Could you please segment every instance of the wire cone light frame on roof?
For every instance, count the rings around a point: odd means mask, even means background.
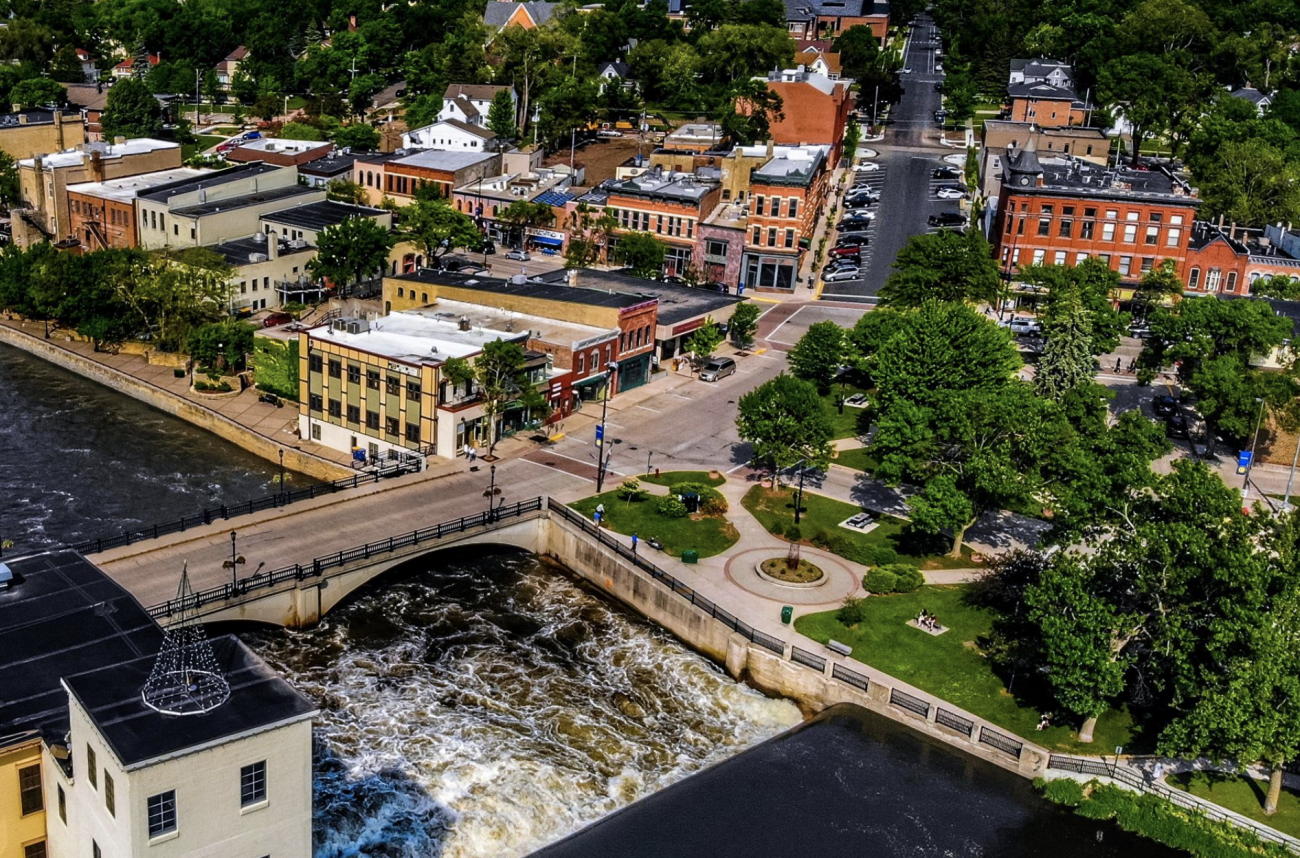
[[[202,624],[196,619],[197,601],[190,586],[186,567],[183,571],[177,597],[182,609],[179,617],[166,628],[158,657],[142,690],[142,699],[147,706],[163,714],[180,716],[204,714],[218,707],[230,697],[230,689],[226,678],[218,666],[210,643]]]

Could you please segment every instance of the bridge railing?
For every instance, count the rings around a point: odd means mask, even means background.
[[[723,624],[755,643],[779,655],[784,655],[785,644],[778,639],[751,627],[657,566],[644,555],[629,548],[579,513],[553,499],[548,499],[548,509],[552,515],[556,515],[577,526],[595,539],[670,588],[675,593]]]
[[[326,571],[355,561],[388,554],[398,549],[462,533],[473,528],[485,527],[510,519],[515,519],[544,508],[544,498],[538,497],[452,520],[315,558],[307,564],[295,564],[259,573],[244,579],[199,591],[182,599],[174,599],[148,608],[148,613],[155,618],[169,617],[185,610],[195,610],[217,602],[229,601],[254,591],[269,588],[287,581],[300,581],[323,575]]]
[[[362,472],[330,482],[265,496],[236,504],[206,509],[194,515],[94,539],[74,545],[74,549],[83,554],[92,554],[208,524],[283,506],[390,478],[420,471],[420,463],[414,459],[402,458],[390,462],[373,471]]]

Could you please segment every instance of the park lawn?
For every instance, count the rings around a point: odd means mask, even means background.
[[[678,558],[684,549],[695,549],[701,558],[717,555],[727,550],[739,539],[739,532],[724,516],[692,517],[672,519],[659,515],[656,510],[657,496],[648,496],[640,501],[630,503],[620,498],[616,490],[569,504],[572,508],[592,519],[597,504],[604,503],[605,509],[602,523],[616,532],[629,536],[636,533],[642,541],[656,537],[663,545],[664,552]]]
[[[859,437],[858,417],[871,409],[855,408],[847,405],[843,407],[843,415],[836,403],[840,395],[847,397],[859,393],[870,393],[867,388],[851,384],[842,385],[835,383],[830,392],[821,396],[823,411],[831,422],[833,432],[832,439]]]
[[[1187,772],[1169,776],[1165,779],[1171,785],[1288,834],[1300,837],[1300,795],[1284,787],[1280,796],[1278,810],[1273,816],[1264,815],[1263,806],[1268,788],[1268,782],[1233,773],[1219,772]]]
[[[1131,747],[1133,740],[1132,722],[1126,712],[1109,711],[1099,719],[1093,744],[1081,744],[1075,739],[1077,725],[1059,724],[1037,732],[1036,728],[1046,703],[1035,705],[1012,696],[977,645],[990,632],[995,615],[991,610],[967,604],[964,585],[922,587],[914,593],[866,598],[862,623],[850,628],[841,625],[833,611],[804,615],[794,621],[798,632],[825,644],[830,638],[853,647],[853,658],[934,695],[1029,740],[1054,749],[1093,754],[1112,752],[1116,746]],[[949,631],[935,637],[905,624],[924,609],[934,614]]]
[[[886,545],[898,552],[898,562],[913,564],[924,570],[961,569],[974,567],[970,549],[964,545],[961,558],[952,558],[943,553],[927,553],[902,536],[904,520],[886,515],[880,516],[878,526],[866,534],[838,526],[861,511],[857,506],[813,493],[805,489],[800,527],[805,543],[820,531],[843,536],[851,542],[864,546]],[[761,484],[749,489],[741,503],[771,533],[773,523],[782,522],[782,531],[793,522],[794,502],[794,488],[784,488],[780,494],[775,494]]]
[[[701,471],[666,471],[656,475],[648,475],[639,478],[642,482],[665,486],[671,486],[681,483],[698,483],[716,487],[722,485],[725,481],[725,477],[719,475],[715,478],[709,472]]]
[[[835,464],[866,473],[872,473],[879,463],[872,453],[865,448],[855,448],[839,451],[837,456],[830,461]]]
[[[182,147],[182,155],[183,159],[187,159],[197,154],[201,153],[207,149],[220,143],[227,138],[219,136],[211,135],[196,135],[196,143],[186,144]]]

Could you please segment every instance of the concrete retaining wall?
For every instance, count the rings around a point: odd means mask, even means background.
[[[287,468],[326,481],[352,476],[353,470],[275,441],[241,425],[218,413],[115,369],[60,347],[43,339],[0,324],[0,341],[131,397],[217,435],[266,460],[278,463],[280,450],[284,452],[284,463]]]

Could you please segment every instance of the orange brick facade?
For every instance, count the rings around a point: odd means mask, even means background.
[[[694,262],[694,252],[702,219],[715,207],[720,197],[720,189],[716,186],[708,189],[698,201],[676,200],[646,195],[638,195],[614,192],[610,193],[606,206],[612,210],[619,223],[617,233],[648,232],[665,244],[668,249],[665,261],[665,273],[678,276]]]
[[[1188,293],[1245,295],[1250,293],[1252,284],[1261,277],[1266,278],[1282,276],[1300,280],[1300,261],[1285,254],[1270,254],[1263,252],[1252,252],[1240,243],[1231,240],[1207,224],[1204,229],[1211,236],[1188,251],[1184,266],[1179,272]]]
[[[747,222],[745,251],[756,254],[800,256],[806,248],[801,240],[813,235],[816,222],[825,200],[829,173],[820,169],[809,187],[762,184],[756,177],[751,185],[750,200],[750,212]]]
[[[1082,109],[1074,106],[1074,101],[1067,99],[1053,99],[1016,97],[1012,99],[1010,120],[1017,122],[1032,122],[1042,127],[1062,127],[1085,124],[1086,112]]]
[[[831,146],[830,163],[835,165],[840,159],[844,135],[852,105],[847,84],[836,82],[831,92],[827,93],[808,83],[778,80],[768,80],[768,88],[781,97],[783,118],[771,124],[771,139],[778,145],[824,144]]]
[[[89,250],[136,247],[138,243],[133,203],[105,199],[69,191],[70,234]]]

